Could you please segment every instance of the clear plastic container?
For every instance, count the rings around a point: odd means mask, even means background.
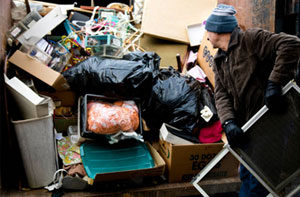
[[[94,55],[98,55],[103,57],[122,58],[122,52],[123,48],[121,47],[122,43],[122,40],[119,38],[109,34],[107,35],[106,35],[86,36],[85,44],[86,48],[91,48]]]
[[[10,28],[6,34],[8,39],[9,44],[13,42],[22,34],[26,31],[29,30],[21,23],[23,22],[19,22],[17,23],[11,28]]]
[[[123,49],[122,47],[118,47],[113,45],[101,45],[94,54],[94,55],[98,55],[102,57],[118,58],[122,58],[123,56]]]
[[[42,18],[42,17],[38,12],[34,10],[35,11],[32,11],[28,14],[26,16],[21,22],[25,25],[24,26],[28,28],[28,29],[33,26],[36,22]]]
[[[48,54],[37,47],[35,46],[28,46],[22,45],[21,49],[20,49],[21,51],[26,53],[27,55],[36,59],[47,65],[51,61],[52,57]]]
[[[42,17],[37,11],[33,11],[31,12],[25,16],[26,17],[14,25],[11,29],[9,29],[7,33],[6,33],[8,41],[8,42],[11,46],[13,42],[21,35],[36,23],[36,22],[42,18]]]

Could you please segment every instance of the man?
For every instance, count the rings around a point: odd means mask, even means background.
[[[281,88],[288,82],[295,77],[300,51],[300,40],[295,36],[284,34],[276,34],[260,29],[250,29],[244,32],[239,28],[236,20],[234,7],[227,5],[219,4],[213,11],[207,20],[205,28],[208,32],[208,39],[214,47],[219,49],[214,58],[214,64],[213,68],[215,75],[215,99],[219,117],[226,134],[229,143],[232,147],[237,146],[243,146],[244,140],[241,126],[247,122],[265,103],[272,112],[280,113],[280,104],[282,96]],[[242,185],[239,196],[266,196],[268,193],[264,187],[242,166],[240,168],[240,176]]]

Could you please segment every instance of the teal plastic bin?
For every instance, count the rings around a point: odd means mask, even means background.
[[[96,174],[106,173],[126,171],[143,169],[152,168],[154,167],[154,162],[150,152],[146,144],[142,142],[135,140],[128,140],[121,143],[115,144],[101,143],[98,141],[90,141],[82,144],[80,148],[80,152],[82,161],[87,174],[90,178],[95,179]]]

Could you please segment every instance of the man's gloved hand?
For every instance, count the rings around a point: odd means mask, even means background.
[[[281,108],[283,99],[281,85],[275,83],[269,80],[268,80],[266,89],[265,94],[265,98],[264,96],[266,106],[270,109],[268,110],[277,111],[281,111],[282,107]]]
[[[243,146],[245,141],[244,140],[244,133],[242,129],[237,125],[233,119],[229,120],[228,120],[222,125],[224,130],[229,144],[233,147],[241,147]]]

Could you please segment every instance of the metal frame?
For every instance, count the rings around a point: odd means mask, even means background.
[[[205,197],[209,197],[209,195],[202,189],[198,183],[212,170],[214,166],[226,156],[229,152],[232,153],[235,158],[243,165],[247,168],[247,169],[270,193],[267,197],[279,197],[279,196],[261,177],[244,161],[236,151],[232,149],[228,143],[226,143],[223,148],[205,167],[195,176],[191,182],[196,189]],[[268,111],[268,107],[264,106],[241,128],[245,132],[259,119]],[[300,87],[296,85],[297,84],[292,81],[290,81],[283,89],[283,94],[285,94],[292,88],[294,88],[300,95]],[[300,191],[300,185],[287,194],[287,197],[290,197]],[[288,181],[294,176],[298,174],[299,176],[299,171],[298,171],[292,175],[286,180],[284,180],[284,182]]]

